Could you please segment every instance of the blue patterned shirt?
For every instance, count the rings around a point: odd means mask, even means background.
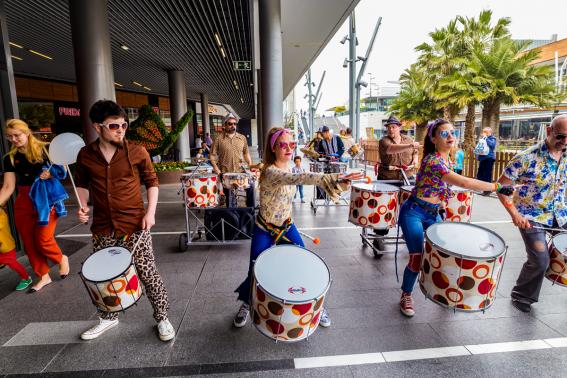
[[[554,216],[560,227],[567,223],[567,206],[565,202],[565,196],[567,173],[567,159],[563,158],[557,161],[550,155],[549,150],[545,142],[540,142],[515,156],[508,164],[503,175],[521,187],[517,189],[514,199],[515,206],[524,217],[532,221],[552,227]]]

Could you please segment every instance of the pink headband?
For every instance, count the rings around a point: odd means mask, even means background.
[[[277,140],[280,136],[286,133],[291,133],[291,130],[289,129],[284,128],[277,131],[273,134],[270,140],[270,144],[272,151],[274,151],[274,147]]]

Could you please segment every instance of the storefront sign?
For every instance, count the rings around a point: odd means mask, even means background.
[[[80,117],[80,109],[78,108],[71,107],[59,106],[58,109],[58,114],[59,116],[63,116]]]

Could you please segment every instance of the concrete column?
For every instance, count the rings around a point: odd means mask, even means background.
[[[169,93],[172,125],[176,123],[187,111],[187,99],[184,75],[183,71],[171,70],[168,73]],[[181,133],[176,143],[176,148],[178,152],[178,160],[183,161],[191,157],[190,152],[190,144],[189,125]]]
[[[208,108],[208,95],[204,93],[200,93],[201,105],[201,114],[203,130],[203,138],[206,133],[210,133],[210,122]]]
[[[261,98],[261,121],[262,133],[265,137],[271,128],[275,126],[282,126],[283,122],[283,83],[282,60],[281,11],[281,0],[259,0],[259,18],[260,56],[261,68],[260,72]]]
[[[85,141],[88,143],[96,140],[97,136],[96,132],[92,126],[88,114],[91,106],[98,100],[105,99],[116,101],[115,92],[111,48],[106,4],[106,0],[69,0],[69,6],[75,68],[81,114],[81,119]]]

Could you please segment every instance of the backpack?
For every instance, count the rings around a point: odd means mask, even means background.
[[[485,138],[480,138],[474,150],[474,154],[476,155],[483,156],[488,155],[490,150]]]

